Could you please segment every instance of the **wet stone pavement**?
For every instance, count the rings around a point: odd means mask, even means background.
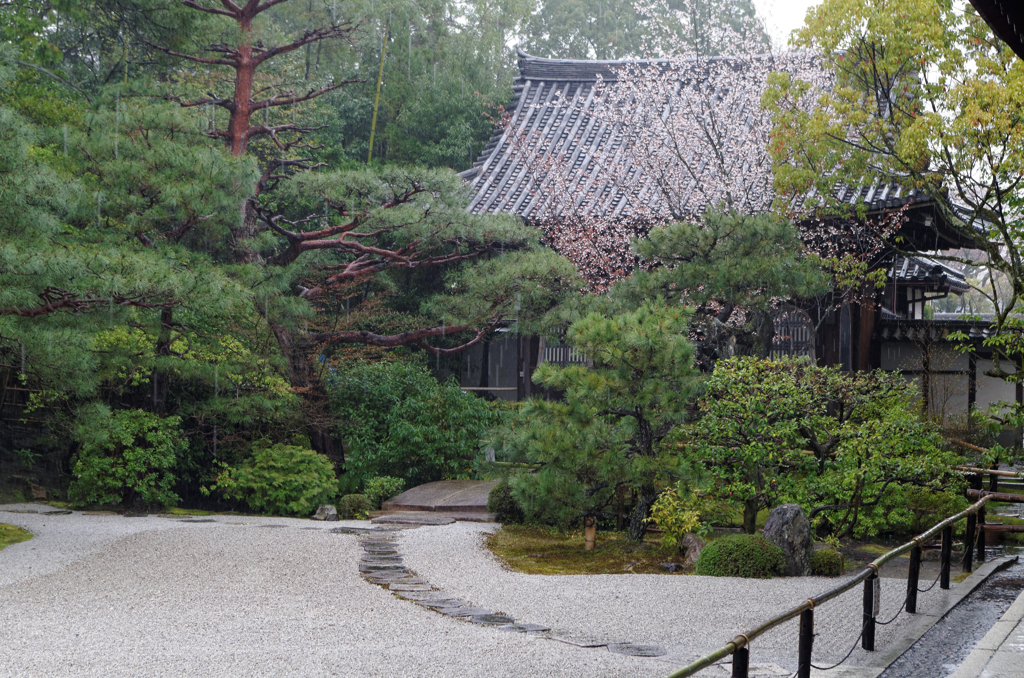
[[[879,678],[916,678],[925,676],[939,678],[953,674],[975,646],[986,634],[1024,590],[1024,559],[1020,559],[1016,564],[993,574],[964,600],[927,632],[906,652],[883,672]]]

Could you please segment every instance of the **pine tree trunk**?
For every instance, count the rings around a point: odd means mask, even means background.
[[[642,486],[638,495],[637,502],[629,516],[629,525],[627,535],[628,540],[634,542],[642,542],[647,529],[647,525],[646,520],[649,516],[651,508],[657,497],[657,493],[653,485],[649,483]]]
[[[302,410],[303,420],[313,450],[325,456],[334,464],[336,473],[340,473],[344,463],[344,455],[342,438],[334,432],[335,427],[330,412],[329,398],[322,384],[316,374],[307,351],[302,342],[295,342],[291,332],[281,323],[270,321],[270,327],[287,362],[286,375],[292,388],[302,399]]]

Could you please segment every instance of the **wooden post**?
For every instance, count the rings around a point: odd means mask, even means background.
[[[962,571],[966,573],[972,572],[973,566],[973,556],[977,517],[977,514],[972,514],[967,517],[967,522],[964,543],[965,550]]]
[[[733,653],[732,672],[732,678],[748,678],[749,662],[749,650],[746,646],[738,649]]]
[[[906,609],[909,614],[916,614],[917,597],[919,581],[921,554],[921,549],[918,545],[911,549],[907,586],[907,594]]]
[[[953,533],[952,526],[943,527],[940,557],[940,588],[947,591],[950,587],[950,567],[951,553]]]
[[[596,519],[593,517],[587,517],[585,520],[585,550],[589,551],[595,549],[596,537]]]
[[[810,678],[811,662],[813,639],[813,609],[803,611],[800,616],[799,635],[798,663],[797,674],[797,678]]]
[[[863,597],[863,620],[864,628],[862,636],[862,648],[867,651],[874,651],[875,647],[875,616],[877,612],[874,608],[874,587],[876,586],[877,574],[873,572],[864,582]]]
[[[983,505],[978,512],[978,526],[977,549],[977,561],[979,564],[984,562],[986,557],[985,548],[986,537],[985,534],[985,523],[986,519],[985,508]]]

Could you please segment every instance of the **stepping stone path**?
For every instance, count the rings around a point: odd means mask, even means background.
[[[549,639],[589,648],[606,647],[610,652],[639,657],[658,657],[667,654],[664,648],[658,646],[584,637],[577,634],[552,632],[550,628],[539,624],[518,623],[511,617],[478,607],[433,588],[429,583],[405,567],[402,555],[396,547],[397,531],[419,527],[421,523],[367,528],[339,527],[328,530],[333,533],[358,535],[364,552],[358,565],[361,575],[369,582],[382,587],[403,599],[449,617],[509,632],[533,634]]]

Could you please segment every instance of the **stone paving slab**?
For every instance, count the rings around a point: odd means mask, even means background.
[[[986,635],[975,647],[951,678],[1024,678],[1024,592],[1016,600]]]
[[[487,513],[487,501],[490,490],[496,485],[498,481],[458,480],[448,480],[429,483],[412,488],[395,497],[383,502],[382,509],[389,511],[441,511],[475,513]]]

